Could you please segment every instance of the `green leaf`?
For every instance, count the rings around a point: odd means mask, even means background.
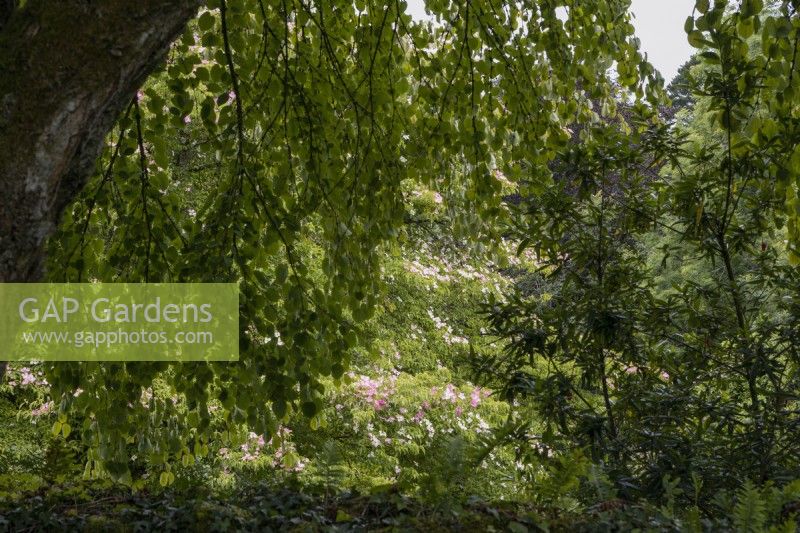
[[[202,31],[208,31],[213,27],[215,22],[215,18],[210,11],[205,11],[199,18],[197,22],[198,28]]]
[[[707,45],[708,42],[706,40],[703,33],[700,31],[695,30],[688,34],[688,41],[691,46],[695,48],[702,48]]]
[[[304,416],[311,418],[316,414],[318,409],[316,403],[311,401],[307,401],[302,403],[301,409]]]
[[[285,263],[280,263],[276,269],[276,283],[280,285],[284,284],[286,282],[288,275],[288,265]]]

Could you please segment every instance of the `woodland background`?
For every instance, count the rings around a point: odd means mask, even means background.
[[[625,2],[427,2],[434,23],[415,23],[398,3],[221,0],[201,7],[143,2],[125,27],[152,24],[145,16],[170,18],[161,37],[143,33],[140,58],[122,32],[82,61],[100,41],[75,36],[73,61],[29,89],[39,103],[23,97],[24,76],[78,16],[29,0],[0,19],[2,113],[0,147],[18,145],[0,168],[7,191],[0,222],[2,281],[235,281],[241,287],[241,360],[237,363],[10,363],[0,384],[0,528],[113,530],[194,529],[359,530],[363,529],[795,531],[800,502],[800,273],[798,269],[800,156],[800,18],[797,1],[698,1],[684,28],[696,54],[668,87],[638,50]],[[109,1],[87,32],[118,20]],[[50,106],[71,110],[54,122],[36,118]],[[99,74],[122,67],[118,87]]]

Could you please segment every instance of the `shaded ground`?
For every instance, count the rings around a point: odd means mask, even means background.
[[[655,531],[678,531],[676,526],[647,515],[645,509],[615,501],[596,507],[583,515],[555,514],[529,507],[473,502],[465,505],[425,504],[392,492],[373,495],[344,494],[337,497],[315,497],[301,492],[255,485],[225,499],[211,495],[184,495],[168,492],[160,495],[143,493],[133,494],[123,489],[91,487],[82,484],[61,486],[26,494],[18,494],[0,502],[0,531],[336,531],[510,531],[516,533],[530,531],[620,531],[638,528]]]

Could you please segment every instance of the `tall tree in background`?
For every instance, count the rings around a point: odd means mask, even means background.
[[[695,98],[692,91],[691,74],[691,69],[700,63],[698,56],[694,55],[691,59],[681,65],[676,75],[667,87],[667,93],[671,100],[674,107],[678,109],[691,108],[695,102]]]

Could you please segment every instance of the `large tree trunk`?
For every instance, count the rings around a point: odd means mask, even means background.
[[[121,111],[131,100],[147,76],[164,58],[170,46],[204,0],[28,0],[23,8],[14,10],[14,0],[0,0],[0,282],[28,282],[41,280],[44,275],[45,243],[57,224],[64,208],[84,186],[102,147],[103,140]],[[0,364],[0,381],[6,366]]]

